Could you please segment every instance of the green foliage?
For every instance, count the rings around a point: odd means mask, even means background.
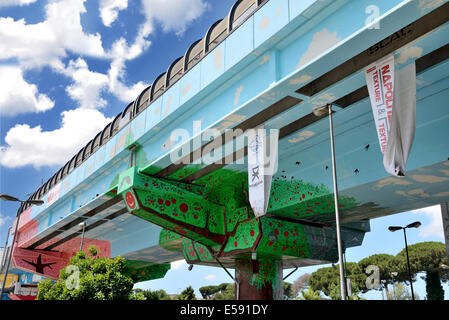
[[[96,257],[97,256],[99,252],[98,247],[97,249],[94,245],[91,245],[88,247],[88,251],[89,253],[92,257]]]
[[[445,262],[446,258],[445,245],[440,242],[436,242],[430,241],[428,242],[423,242],[408,246],[408,250],[410,263],[410,268],[413,275],[417,275],[415,274],[422,271],[441,271],[440,265]],[[406,256],[406,250],[404,249],[396,255],[397,261],[400,273],[408,276],[408,272]]]
[[[438,271],[428,271],[427,270],[425,279],[426,283],[426,291],[427,297],[426,295],[427,300],[444,300],[444,290],[441,284],[441,281],[440,276]]]
[[[430,242],[423,242],[408,246],[408,249],[412,279],[415,278],[417,273],[422,272],[426,272],[426,277],[424,278],[426,282],[426,291],[428,300],[444,300],[444,290],[441,284],[441,278],[447,279],[447,270],[442,269],[441,265],[447,261],[446,252],[446,248],[444,244],[440,242],[428,241]],[[406,254],[406,250],[404,248],[396,257],[397,264],[399,271],[399,277],[404,281],[409,280]]]
[[[178,297],[179,300],[196,300],[196,295],[195,297],[194,289],[190,286],[188,286],[185,290],[181,292],[181,293]]]
[[[308,281],[309,287],[315,291],[322,291],[326,295],[336,300],[341,299],[340,290],[340,278],[338,265],[336,268],[331,267],[321,268],[314,272],[312,274]],[[362,270],[358,264],[353,262],[348,262],[345,267],[346,271],[346,276],[351,279],[351,286],[352,292],[356,295],[361,292],[366,292],[366,281],[367,275]]]
[[[222,284],[215,286],[216,285],[207,286],[200,287],[199,290],[203,298],[204,299],[208,299],[218,293],[225,290],[229,284],[227,283],[223,283]]]
[[[297,294],[294,293],[292,289],[292,283],[286,282],[284,280],[283,284],[284,300],[288,300],[293,299],[295,298]]]
[[[317,290],[313,290],[310,286],[308,290],[309,291],[304,291],[304,290],[300,292],[301,294],[301,296],[296,299],[300,300],[322,300],[323,298],[322,299],[320,292]]]
[[[144,290],[142,293],[145,298],[145,300],[171,300],[169,295],[167,294],[165,290],[161,289],[159,290],[152,291],[150,290]]]
[[[403,283],[396,283],[392,291],[387,291],[386,295],[388,300],[412,300],[411,292],[408,289]],[[415,293],[414,296],[415,296],[415,300],[419,300],[419,296]]]
[[[382,280],[383,285],[387,292],[387,296],[394,300],[404,300],[411,299],[411,295],[407,288],[403,283],[409,283],[409,276],[405,248],[395,256],[387,254],[376,254],[363,259],[357,263],[346,263],[346,276],[350,278],[353,295],[349,300],[359,300],[358,294],[367,292],[366,282],[368,274],[365,273],[368,266],[373,265],[379,267],[379,280]],[[449,270],[442,268],[442,264],[449,265],[446,255],[446,249],[444,244],[439,242],[424,242],[408,246],[412,277],[412,281],[419,272],[426,272],[426,277],[422,279],[426,281],[427,300],[437,300],[444,299],[444,292],[441,282],[449,280]],[[339,271],[338,268],[327,267],[318,269],[309,278],[307,282],[311,291],[320,291],[333,299],[340,299]],[[394,284],[394,288],[392,292],[388,292],[388,285]],[[392,272],[397,272],[397,275],[393,277]],[[304,285],[304,278],[299,284]],[[416,294],[415,292],[415,299],[419,299]],[[292,287],[295,289],[295,282]]]
[[[385,280],[385,285],[393,283],[397,278],[393,279],[391,273],[393,271],[397,271],[396,263],[397,261],[393,255],[385,254],[375,254],[370,256],[359,261],[359,265],[362,272],[366,273],[368,267],[371,265],[377,266],[379,269],[379,280]],[[378,290],[382,290],[382,286],[379,286]]]
[[[96,248],[89,247],[90,256],[87,256],[85,252],[81,251],[70,259],[70,264],[60,271],[59,279],[53,285],[51,280],[47,279],[39,284],[39,290],[37,300],[127,300],[130,298],[133,285],[132,279],[123,274],[125,267],[125,259],[121,257],[117,257],[112,259],[101,257],[97,257],[98,251]]]
[[[129,300],[146,300],[146,299],[143,293],[141,292],[134,292],[130,294]]]
[[[348,296],[347,299],[350,300],[366,300],[366,299],[353,294],[352,296]]]
[[[145,290],[143,290],[139,288],[135,289],[134,289],[132,294],[130,300],[171,300],[170,296],[166,293],[166,291],[162,289],[153,291],[149,289]]]
[[[219,300],[235,300],[235,285],[231,283],[223,283],[219,285],[204,286],[200,288],[199,289],[199,290],[201,294],[204,299]]]
[[[212,298],[214,300],[235,300],[235,285],[232,283],[226,283],[226,288],[223,290],[215,294]]]

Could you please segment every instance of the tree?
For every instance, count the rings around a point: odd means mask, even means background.
[[[293,298],[297,296],[296,295],[292,290],[292,284],[288,282],[284,281],[283,284],[283,286],[284,300],[294,299]]]
[[[181,292],[181,293],[178,297],[179,300],[196,300],[196,295],[195,297],[194,289],[190,286],[188,286],[185,290]]]
[[[387,299],[390,300],[412,300],[411,292],[408,289],[403,283],[397,283],[396,285],[395,283],[393,290],[390,292],[387,291]],[[414,295],[416,300],[419,300],[419,296],[415,293]]]
[[[226,286],[224,290],[222,290],[214,295],[212,298],[214,300],[235,300],[235,285],[232,283],[226,283]]]
[[[296,297],[300,292],[308,288],[309,287],[308,282],[308,281],[312,274],[306,273],[297,278],[293,283],[291,288],[294,296]]]
[[[165,290],[162,289],[153,291],[149,289],[147,290],[135,289],[134,292],[135,292],[135,296],[138,298],[140,297],[140,294],[143,298],[144,299],[131,299],[134,300],[171,300],[169,295],[167,294]]]
[[[308,282],[310,289],[317,291],[322,291],[326,295],[336,300],[341,299],[340,288],[340,276],[338,266],[334,267],[329,267],[321,268],[314,272],[312,274]],[[351,287],[353,294],[357,295],[360,292],[367,292],[366,283],[367,275],[363,272],[358,263],[349,262],[345,264],[346,277],[351,279]]]
[[[54,284],[51,279],[47,279],[39,284],[39,290],[37,300],[127,300],[132,296],[133,280],[124,274],[125,266],[125,259],[121,257],[117,257],[113,259],[97,256],[99,250],[92,246],[89,249],[89,257],[85,252],[79,251],[75,256],[70,259],[70,264],[60,271],[59,279]]]
[[[204,299],[208,299],[218,293],[227,289],[229,283],[222,283],[222,284],[215,286],[215,285],[200,287],[199,290],[203,298]]]
[[[301,291],[301,297],[296,298],[299,300],[321,300],[323,299],[321,296],[320,292],[317,290],[312,290],[309,286],[308,291]]]
[[[395,280],[400,280],[395,277],[393,278],[391,272],[397,271],[395,265],[396,260],[393,255],[385,254],[375,254],[370,256],[359,261],[359,265],[362,271],[369,276],[377,276],[373,273],[369,274],[369,266],[375,266],[378,268],[379,272],[377,281],[379,281],[379,288],[372,288],[375,290],[382,290],[382,285],[388,293],[388,285],[393,284]],[[366,287],[365,293],[368,289]]]
[[[447,279],[447,270],[442,269],[441,265],[446,262],[446,249],[444,244],[440,242],[428,241],[430,242],[423,242],[408,246],[411,273],[412,275],[412,279],[420,272],[426,272],[426,277],[425,275],[427,300],[444,300],[444,290],[441,284],[441,279]],[[406,253],[405,249],[404,249],[396,255],[399,272],[399,277],[408,280],[408,271]]]

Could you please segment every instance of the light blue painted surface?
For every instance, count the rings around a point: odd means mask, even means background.
[[[380,29],[368,30],[364,29],[367,16],[365,10],[370,1],[317,1],[271,0],[143,112],[61,182],[60,199],[51,206],[33,207],[31,217],[39,222],[39,233],[35,238],[41,238],[82,214],[107,201],[100,196],[110,187],[114,177],[129,167],[129,153],[123,139],[131,129],[135,141],[141,144],[149,162],[162,168],[170,164],[168,152],[174,145],[169,140],[172,130],[179,128],[187,130],[192,137],[193,132],[192,121],[201,120],[203,129],[210,127],[222,129],[234,126],[257,113],[287,95],[300,97],[306,101],[267,122],[267,127],[279,128],[311,112],[312,107],[334,101],[364,85],[364,73],[358,72],[335,84],[316,96],[309,98],[296,94],[295,90],[367,48],[378,41],[428,12],[433,6],[429,1],[409,1],[385,0],[378,3],[382,17]],[[339,183],[343,194],[354,196],[363,203],[376,202],[375,198],[384,197],[384,205],[394,211],[404,207],[405,199],[418,196],[418,191],[404,195],[385,188],[385,193],[375,189],[380,180],[388,178],[383,168],[369,102],[365,99],[335,114],[335,127]],[[412,177],[421,169],[434,174],[441,173],[448,158],[449,120],[447,104],[449,97],[449,62],[444,62],[418,75],[418,122],[415,142],[408,165]],[[280,143],[281,154],[279,167],[291,176],[331,188],[331,170],[323,169],[331,166],[329,156],[328,123],[323,119],[283,139]],[[113,255],[128,253],[157,245],[160,228],[134,218],[111,222],[118,230],[92,231],[92,235],[111,242]],[[423,50],[398,65],[398,69],[447,43],[448,25],[396,52],[397,60],[413,46]],[[413,190],[434,188],[434,195],[442,186],[447,188],[447,182],[431,184],[407,178]],[[305,131],[313,131],[313,136],[297,145],[288,141],[300,138]],[[432,201],[436,198],[430,195],[416,201],[416,205]],[[244,165],[230,165],[229,169],[246,170]],[[356,186],[369,185],[366,195]],[[341,23],[349,18],[352,23]],[[296,166],[296,161],[301,161],[301,166]],[[357,167],[359,174],[353,174]]]

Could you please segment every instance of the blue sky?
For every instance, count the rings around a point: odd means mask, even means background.
[[[178,57],[183,55],[192,42],[202,37],[213,22],[227,15],[234,0],[88,0],[1,0],[0,8],[0,193],[7,193],[24,199],[50,177],[115,116]],[[349,249],[347,253],[347,261],[356,261],[375,253],[388,253],[395,254],[403,248],[403,237],[398,233],[387,232],[388,225],[405,225],[416,220],[424,223],[419,230],[410,230],[409,243],[434,240],[443,241],[439,207],[372,220],[372,231],[367,234],[361,247]],[[173,264],[165,279],[141,283],[137,287],[157,289],[163,288],[170,293],[178,292],[191,284],[197,291],[200,286],[230,282],[228,275],[222,269],[196,266],[189,272],[186,264],[181,261]],[[3,244],[7,229],[11,225],[17,209],[16,204],[1,202],[0,207],[0,239]],[[316,267],[299,269],[288,281],[293,281],[303,273],[314,271]],[[425,296],[423,282],[419,279],[417,291],[421,298]],[[380,294],[376,293],[369,298],[380,298]]]

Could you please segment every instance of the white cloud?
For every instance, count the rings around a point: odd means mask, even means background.
[[[178,270],[182,268],[187,266],[187,264],[185,260],[179,260],[177,261],[171,262],[171,269],[169,270]]]
[[[71,78],[73,82],[66,90],[69,96],[83,108],[100,108],[105,106],[106,102],[100,95],[106,89],[122,101],[126,103],[135,99],[138,95],[148,84],[141,81],[129,84],[126,78],[126,62],[135,59],[148,49],[151,43],[147,38],[153,31],[153,23],[158,21],[166,32],[171,31],[182,34],[188,25],[204,13],[210,6],[203,0],[143,0],[143,6],[146,19],[139,28],[133,43],[129,45],[123,37],[116,40],[109,51],[104,50],[100,34],[90,34],[84,31],[81,22],[81,15],[87,11],[84,5],[85,0],[61,0],[49,2],[45,8],[46,16],[43,22],[28,25],[24,19],[16,20],[10,17],[0,18],[0,60],[13,59],[17,60],[21,69],[31,69],[49,66],[55,71]],[[118,17],[118,12],[127,8],[128,0],[101,0],[99,9],[102,20],[105,25],[110,26]],[[62,58],[66,57],[68,52],[82,56],[97,57],[110,60],[110,68],[107,74],[90,71],[84,59],[79,59],[66,65],[62,62]],[[48,109],[51,101],[45,96],[41,96],[40,106],[39,110]]]
[[[174,31],[178,35],[183,34],[190,23],[199,17],[209,8],[209,4],[208,4],[202,0],[143,0],[144,12],[149,21],[155,21],[161,24],[164,32]]]
[[[102,96],[103,92],[108,91],[124,102],[131,102],[148,85],[144,82],[128,83],[126,75],[126,62],[136,58],[148,49],[151,43],[147,38],[153,31],[154,22],[160,23],[166,32],[173,31],[181,35],[188,25],[208,9],[208,4],[201,0],[143,0],[145,20],[140,26],[132,43],[128,44],[124,38],[117,39],[107,52],[103,47],[100,33],[91,34],[85,31],[81,24],[81,15],[87,11],[84,4],[87,0],[50,0],[45,8],[45,21],[28,25],[25,19],[16,20],[9,17],[0,17],[0,60],[17,60],[17,66],[2,67],[0,77],[0,113],[12,115],[27,112],[41,112],[53,108],[54,103],[47,95],[39,93],[36,85],[28,83],[23,79],[23,70],[41,68],[48,65],[54,71],[71,79],[72,83],[65,89],[68,95],[79,104],[79,108],[62,112],[61,127],[51,131],[45,131],[40,125],[32,127],[27,124],[17,124],[6,133],[4,146],[0,146],[0,165],[12,168],[30,165],[35,167],[61,165],[67,161],[112,119],[108,119],[96,109],[106,106],[106,101]],[[110,25],[117,19],[119,11],[127,8],[128,0],[101,0],[100,7],[101,18],[105,25]],[[106,74],[90,70],[84,56],[100,58],[110,61],[110,68]],[[62,59],[67,57],[68,53],[79,56],[65,64]],[[185,261],[172,263],[172,270],[184,265]]]
[[[423,214],[429,217],[432,220],[427,225],[423,225],[420,229],[420,236],[425,237],[437,236],[438,237],[444,238],[444,233],[442,224],[442,220],[441,209],[440,205],[424,208],[412,211],[414,213]]]
[[[213,281],[217,279],[217,276],[213,274],[208,274],[204,279],[208,281]]]
[[[1,0],[0,3],[0,7],[15,6],[21,6],[28,5],[37,1],[38,0]]]
[[[110,27],[114,21],[118,18],[118,14],[120,10],[124,10],[127,8],[128,4],[128,0],[100,0],[99,8],[100,12],[100,16],[104,25]]]
[[[101,112],[96,110],[79,108],[74,110],[70,110],[62,112],[62,123],[60,128],[52,131],[43,131],[40,125],[32,128],[27,124],[16,125],[7,132],[5,139],[7,146],[0,146],[0,164],[10,168],[31,165],[35,167],[61,165],[65,163],[113,119],[106,118]],[[51,157],[47,156],[51,153]]]
[[[133,44],[129,46],[124,38],[118,39],[113,45],[111,50],[108,54],[112,60],[108,74],[109,78],[109,91],[122,101],[129,102],[135,99],[138,95],[147,85],[141,81],[131,86],[127,86],[124,82],[126,65],[126,61],[134,59],[144,52],[152,43],[145,38],[153,31],[152,26],[148,23],[143,23],[140,28]]]
[[[1,227],[7,223],[7,222],[11,220],[12,219],[8,216],[4,215],[1,213],[0,214],[0,227]]]
[[[28,83],[24,79],[22,70],[17,66],[0,66],[0,115],[5,116],[13,116],[19,114],[37,112],[43,112],[53,108],[54,103],[47,95],[39,93],[36,85]]]
[[[107,87],[109,80],[107,75],[90,71],[86,62],[83,59],[79,58],[75,61],[70,61],[68,67],[64,72],[73,79],[74,83],[65,89],[71,98],[79,102],[80,107],[85,108],[90,108],[95,109],[104,107],[107,102],[100,97],[101,91]]]
[[[83,31],[80,15],[86,12],[84,5],[85,0],[64,0],[62,1],[49,3],[46,7],[46,20],[42,22],[34,24],[26,24],[25,19],[15,20],[9,17],[5,18],[0,18],[0,59],[17,59],[21,66],[29,68],[40,67],[47,65],[54,67],[61,67],[60,57],[65,57],[67,51],[79,54],[97,57],[104,57],[105,53],[102,45],[101,36],[98,34],[88,34]]]

